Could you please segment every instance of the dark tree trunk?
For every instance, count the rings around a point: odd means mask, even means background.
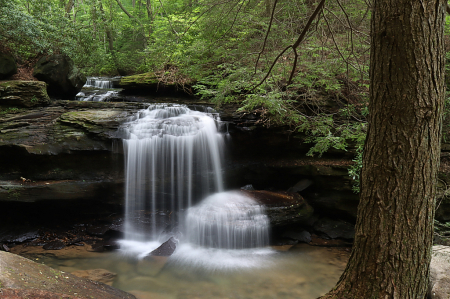
[[[361,191],[353,250],[347,267],[336,287],[322,298],[370,299],[374,298],[425,299],[428,283],[433,231],[435,186],[440,155],[441,122],[444,106],[444,53],[443,40],[446,0],[411,1],[407,0],[374,0],[371,24],[371,79],[369,129],[364,149]]]
[[[69,1],[65,7],[66,15],[66,17],[70,18],[70,13],[74,5],[74,0],[69,0]]]
[[[114,40],[111,28],[109,26],[110,22],[107,21],[103,7],[102,3],[101,1],[97,2],[99,3],[100,16],[103,22],[107,39],[108,41],[108,47],[110,52],[114,57]]]

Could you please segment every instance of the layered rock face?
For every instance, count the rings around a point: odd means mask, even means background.
[[[76,67],[71,59],[64,55],[57,54],[49,56],[45,56],[38,60],[33,72],[33,76],[42,81],[46,82],[49,85],[47,90],[50,95],[55,96],[74,97],[81,89],[86,82],[86,78]]]
[[[46,83],[39,81],[7,81],[3,82],[0,82],[0,106],[23,107],[29,108],[32,107],[44,106],[48,106],[51,102],[46,90]]]
[[[11,201],[32,202],[45,200],[106,199],[111,200],[116,197],[110,195],[119,192],[118,199],[122,195],[123,173],[122,174],[123,159],[119,152],[114,153],[115,142],[121,142],[115,136],[120,123],[132,113],[142,107],[142,104],[110,103],[76,102],[58,101],[57,103],[43,108],[27,109],[19,109],[14,113],[6,114],[0,122],[0,161],[2,168],[0,175],[0,201]]]
[[[124,197],[124,160],[118,128],[129,117],[147,105],[142,103],[61,101],[51,102],[45,92],[43,82],[12,81],[0,83],[0,166],[0,223],[0,227],[14,223],[15,217],[8,214],[2,215],[1,211],[16,210],[20,204],[50,216],[58,213],[56,209],[52,212],[48,207],[63,207],[65,211],[72,210],[74,214],[105,212],[99,206],[109,204],[119,207],[112,212],[121,213]],[[305,155],[310,146],[288,132],[287,128],[276,128],[266,129],[256,125],[257,117],[237,115],[233,107],[223,107],[221,118],[227,125],[222,126],[221,131],[228,134],[226,145],[226,158],[223,167],[224,180],[226,189],[238,189],[250,183],[257,191],[252,195],[264,203],[273,225],[278,227],[291,225],[308,230],[326,238],[352,239],[352,226],[356,218],[358,195],[351,190],[353,182],[346,171],[352,162],[353,156],[351,152],[336,151],[324,154],[322,158],[310,158]],[[443,146],[440,178],[441,192],[438,201],[437,219],[450,220],[450,204],[444,187],[450,184],[450,168],[447,155],[450,147]],[[298,182],[307,179],[313,183],[305,190],[295,190]],[[185,99],[185,104],[195,104],[193,99]]]

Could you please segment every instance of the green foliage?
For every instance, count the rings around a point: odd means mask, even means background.
[[[72,8],[67,6],[69,0],[46,0],[38,1],[16,0],[0,0],[0,43],[24,60],[46,53],[64,53],[70,56],[86,75],[110,75],[152,72],[157,74],[173,68],[179,70],[178,80],[188,77],[197,83],[194,88],[198,95],[219,106],[230,102],[240,105],[239,113],[255,113],[260,116],[262,124],[266,126],[288,125],[306,136],[305,142],[312,144],[308,154],[320,156],[331,149],[340,150],[356,149],[355,163],[349,173],[358,183],[362,148],[366,128],[369,49],[369,11],[366,1],[349,0],[343,8],[335,2],[327,2],[327,8],[314,23],[296,52],[298,56],[290,49],[278,57],[280,52],[296,41],[313,9],[303,1],[292,0],[278,1],[272,22],[270,16],[274,0],[236,0],[232,1],[204,0],[193,1],[187,0],[121,0],[122,9],[115,0],[74,0]],[[328,108],[328,101],[338,102],[337,107]],[[292,72],[294,81],[287,85]],[[296,58],[296,69],[292,69]]]

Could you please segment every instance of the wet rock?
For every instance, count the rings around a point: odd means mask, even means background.
[[[242,187],[241,186],[241,190],[255,191],[253,190],[255,190],[253,186],[254,185],[249,184],[247,185],[246,185]]]
[[[14,58],[11,54],[7,53],[0,53],[0,80],[6,79],[7,78],[13,75],[17,72],[17,66]]]
[[[10,248],[5,244],[1,244],[0,250],[5,250],[3,251],[9,252],[10,250]]]
[[[433,246],[433,250],[430,268],[429,296],[429,298],[434,299],[445,299],[449,298],[450,294],[450,262],[449,264],[450,256],[450,247],[444,246],[438,245],[440,246]]]
[[[100,282],[110,286],[112,286],[113,282],[117,275],[117,274],[104,269],[93,269],[89,270],[78,270],[71,273],[71,274],[76,276],[79,277],[88,279]]]
[[[351,191],[343,190],[339,190],[339,187],[330,182],[327,186],[323,181],[321,184],[323,191],[307,189],[301,194],[306,197],[308,201],[314,208],[316,210],[323,214],[333,215],[335,217],[352,218],[356,220],[357,212],[357,208],[359,201],[359,195]]]
[[[297,193],[290,193],[281,191],[277,192],[262,190],[240,190],[245,194],[253,198],[265,206],[265,211],[270,220],[272,227],[287,225],[297,223],[305,223],[313,215],[314,209],[308,204],[304,198]]]
[[[98,200],[102,194],[107,197],[114,189],[121,193],[120,189],[124,184],[121,182],[116,182],[107,180],[103,181],[93,180],[62,180],[60,181],[56,181],[32,183],[28,183],[24,184],[20,181],[0,181],[0,186],[4,187],[0,189],[0,201],[23,202],[35,202],[49,200],[55,200],[62,201],[66,200],[87,199]]]
[[[0,82],[0,105],[12,106],[17,107],[24,107],[47,106],[52,102],[46,92],[46,83],[39,81],[6,81],[4,82]],[[5,118],[2,122],[8,121]]]
[[[108,230],[109,232],[109,226],[105,224],[106,225],[95,226],[91,226],[87,227],[86,232],[91,235],[101,237],[103,237]]]
[[[155,256],[168,256],[172,255],[176,248],[176,246],[178,242],[172,237],[167,241],[165,242],[160,246],[156,249],[151,252],[150,255]]]
[[[311,241],[311,234],[307,231],[295,232],[297,231],[287,231],[282,234],[282,237],[287,238],[301,242],[306,243],[310,243]]]
[[[0,241],[2,241],[6,243],[22,243],[26,241],[30,241],[35,239],[39,237],[40,235],[38,231],[39,230],[34,230],[27,227],[19,227],[13,228],[9,227],[8,226],[7,231],[0,231]]]
[[[48,250],[59,250],[65,248],[66,246],[64,242],[57,240],[58,241],[53,241],[43,246],[43,249]]]
[[[349,240],[354,238],[355,231],[354,230],[354,224],[349,223],[342,220],[335,220],[324,217],[318,221],[314,224],[314,228],[319,234],[323,235],[332,239],[338,238],[347,239]]]
[[[47,90],[50,95],[59,96],[64,96],[73,97],[78,93],[86,82],[86,78],[76,67],[71,59],[67,56],[60,54],[54,54],[56,55],[45,56],[38,60],[33,72],[33,76],[42,81],[46,82],[48,85]]]
[[[104,252],[105,250],[105,246],[104,246],[105,244],[103,240],[99,240],[95,241],[91,246],[91,250],[89,251],[96,252]]]
[[[314,181],[307,179],[302,179],[296,184],[292,187],[291,187],[286,191],[288,192],[295,193],[293,192],[298,192],[302,191],[307,188],[314,183],[312,182]]]
[[[118,240],[112,239],[108,240],[105,240],[103,246],[105,249],[106,250],[115,250],[120,248],[120,243],[119,245]]]
[[[313,246],[330,247],[352,247],[352,242],[346,241],[342,239],[329,239],[327,235],[326,239],[325,239],[314,234],[312,234],[311,237],[311,242],[308,244]]]
[[[1,297],[14,299],[25,298],[46,298],[50,299],[69,298],[113,299],[137,299],[132,295],[104,284],[103,283],[77,277],[71,274],[56,270],[44,265],[36,263],[20,256],[0,251],[0,269],[9,269],[6,271],[0,271]]]

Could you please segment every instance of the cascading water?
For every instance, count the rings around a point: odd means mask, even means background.
[[[187,215],[187,232],[188,240],[194,244],[209,248],[215,248],[238,249],[263,247],[268,245],[269,239],[268,233],[269,221],[268,217],[264,213],[264,208],[252,199],[237,192],[223,192],[209,196],[198,205],[189,209]]]
[[[160,104],[150,106],[124,125],[123,130],[125,134],[124,147],[126,170],[126,194],[125,239],[122,243],[122,251],[144,256],[157,246],[154,242],[168,224],[163,221],[159,222],[159,216],[171,216],[172,225],[180,221],[181,236],[179,247],[172,257],[180,263],[190,263],[195,260],[195,264],[209,265],[214,260],[214,268],[218,267],[217,263],[226,259],[217,256],[217,250],[234,250],[232,262],[226,264],[240,267],[248,264],[252,260],[247,251],[243,256],[238,249],[260,248],[268,245],[269,237],[268,233],[269,221],[262,207],[253,200],[238,192],[224,192],[221,163],[224,135],[218,132],[216,122],[220,121],[217,115],[210,110],[205,112],[194,111],[183,105]],[[234,255],[239,251],[239,259]],[[252,251],[251,256],[258,256]]]
[[[81,101],[85,101],[102,102],[111,100],[113,98],[118,95],[118,92],[114,91],[108,91],[104,93],[98,93],[100,94],[94,93],[87,96],[83,92],[79,92],[76,96],[76,99]]]
[[[133,218],[137,211],[163,211],[176,212],[189,208],[196,201],[214,192],[223,191],[223,185],[221,171],[221,151],[223,140],[223,136],[217,132],[214,115],[191,110],[185,106],[173,105],[152,105],[147,109],[140,112],[138,118],[127,123],[125,127],[126,137],[124,141],[124,148],[126,159],[126,239],[138,239],[143,240],[157,237],[158,230],[156,221],[156,217],[151,217],[153,222],[151,232],[143,230],[133,223]]]
[[[84,87],[93,87],[101,89],[109,89],[113,88],[113,82],[110,80],[106,80],[102,78],[94,77],[88,77]]]

